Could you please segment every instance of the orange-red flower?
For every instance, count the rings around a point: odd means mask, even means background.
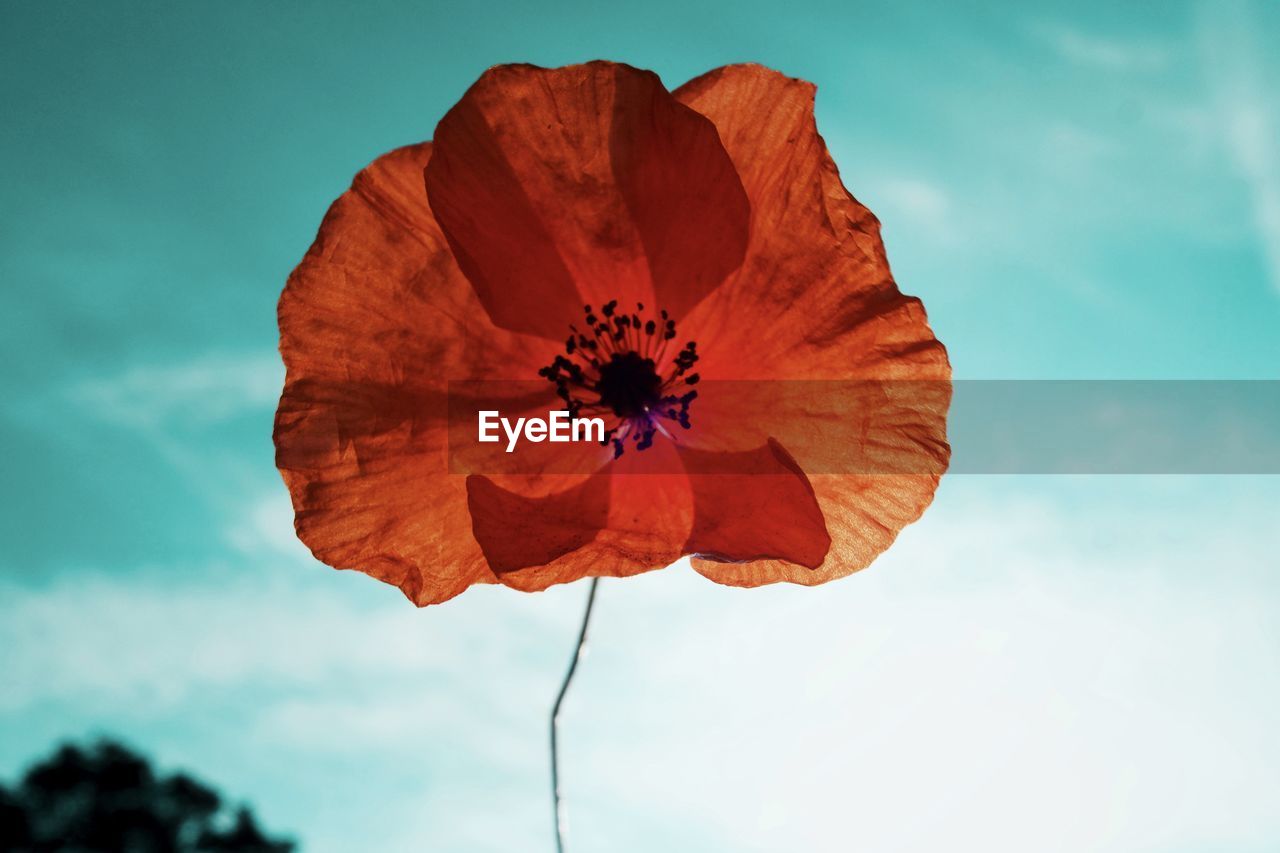
[[[588,576],[630,576],[691,555],[698,572],[725,584],[821,583],[865,567],[928,505],[949,457],[944,431],[951,369],[917,299],[900,295],[890,273],[874,216],[845,190],[813,120],[813,85],[752,65],[721,67],[669,93],[654,74],[623,65],[595,62],[557,69],[501,65],[486,72],[439,124],[434,141],[401,148],[376,159],[334,204],[280,299],[281,348],[288,372],[275,426],[277,462],[292,495],[298,534],[321,561],[396,584],[419,606],[444,601],[475,583],[498,582],[527,591]],[[458,473],[450,467],[450,388],[472,380],[538,381],[545,397],[508,404],[547,411],[547,402],[609,417],[607,447],[538,445],[543,458],[577,454],[580,467]],[[836,470],[828,465],[834,441],[840,453],[897,461],[887,470]],[[902,383],[921,390],[830,393],[827,380]],[[763,394],[713,393],[715,383],[755,383]]]

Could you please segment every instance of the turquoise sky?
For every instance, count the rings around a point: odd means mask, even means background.
[[[0,7],[0,282],[0,483],[0,777],[9,778],[59,737],[118,732],[169,766],[186,766],[256,803],[269,826],[298,833],[308,851],[498,851],[551,849],[544,748],[545,711],[567,657],[584,588],[533,596],[479,589],[446,606],[417,612],[392,588],[316,565],[292,538],[287,498],[272,464],[270,422],[283,373],[276,355],[275,299],[329,203],[376,154],[431,135],[436,121],[487,65],[518,60],[553,65],[605,57],[656,70],[670,87],[722,63],[754,60],[818,83],[818,121],[849,188],[878,214],[901,288],[922,298],[961,378],[1280,378],[1280,60],[1280,7],[1272,3],[874,3],[424,4],[7,2]],[[712,586],[682,567],[601,588],[597,641],[571,701],[565,775],[578,851],[1242,851],[1280,848],[1280,599],[1277,477],[949,477],[934,506],[871,571],[825,588],[734,591]]]

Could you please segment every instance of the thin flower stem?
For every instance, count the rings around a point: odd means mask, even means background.
[[[559,774],[558,728],[562,704],[573,680],[577,667],[585,652],[588,630],[599,579],[592,577],[585,609],[574,653],[553,707],[550,726],[551,775],[557,848],[558,853],[564,853],[565,847],[564,840],[567,829],[567,821],[566,808],[562,798]]]

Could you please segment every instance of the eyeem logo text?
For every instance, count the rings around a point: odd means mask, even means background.
[[[478,414],[478,441],[484,443],[495,443],[500,441],[499,428],[505,433],[507,441],[506,452],[511,454],[522,435],[528,441],[536,443],[547,441],[558,443],[588,441],[605,444],[605,424],[603,418],[573,418],[567,410],[550,411],[547,419],[537,418],[518,418],[513,422],[494,410],[480,410]]]

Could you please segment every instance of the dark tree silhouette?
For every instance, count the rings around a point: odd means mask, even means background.
[[[116,742],[101,741],[88,748],[65,744],[51,756],[31,767],[12,791],[0,786],[0,850],[9,853],[248,853],[290,853],[295,847],[293,841],[269,838],[261,831],[247,806],[230,813],[219,794],[205,784],[182,773],[159,777],[147,760]]]

